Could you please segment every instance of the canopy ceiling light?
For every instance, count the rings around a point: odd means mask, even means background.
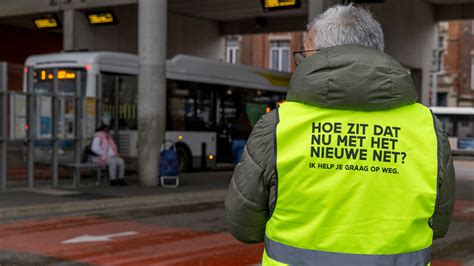
[[[301,6],[301,0],[261,0],[262,5],[264,12],[269,12],[277,10],[291,9],[296,8],[300,8]]]
[[[37,16],[33,18],[33,22],[36,28],[40,30],[51,30],[58,29],[61,27],[61,23],[59,19],[56,14],[44,14],[46,15]]]
[[[344,2],[347,4],[353,2],[351,3],[362,4],[379,3],[383,3],[386,1],[384,0],[345,0]]]
[[[115,25],[119,22],[116,16],[112,10],[103,10],[99,11],[94,11],[86,12],[86,16],[89,23],[91,25],[97,26],[98,25]]]

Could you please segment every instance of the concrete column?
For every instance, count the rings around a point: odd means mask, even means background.
[[[423,1],[403,0],[387,1],[383,3],[370,5],[370,9],[382,26],[384,32],[385,46],[385,52],[393,57],[403,65],[409,68],[421,70],[422,78],[420,101],[424,104],[429,106],[429,96],[433,55],[433,50],[437,45],[437,28],[432,6],[428,3]]]
[[[74,44],[74,22],[75,12],[77,12],[73,9],[67,9],[63,11],[63,50],[73,50],[75,49]]]
[[[310,22],[316,17],[323,12],[324,8],[324,4],[325,0],[308,0],[308,22]]]
[[[158,172],[158,165],[160,148],[164,138],[166,122],[166,61],[167,29],[167,0],[138,0],[138,38],[139,70],[138,113],[138,162],[139,178],[141,183],[152,186],[157,184]]]
[[[310,22],[316,17],[320,14],[324,12],[326,9],[333,5],[340,3],[342,3],[342,1],[336,0],[308,0],[308,22]]]

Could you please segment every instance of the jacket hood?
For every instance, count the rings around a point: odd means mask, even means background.
[[[408,71],[394,59],[381,51],[360,46],[350,45],[343,45],[320,50],[313,55],[308,57],[300,64],[291,78],[287,100],[323,107],[339,109],[360,110],[365,111],[384,110],[414,103],[417,99],[415,86]]]

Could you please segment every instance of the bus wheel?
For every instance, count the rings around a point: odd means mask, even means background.
[[[177,150],[179,161],[179,171],[180,173],[189,171],[191,168],[191,160],[192,158],[190,153],[187,148],[188,147],[184,147],[181,145],[175,145],[177,146]]]

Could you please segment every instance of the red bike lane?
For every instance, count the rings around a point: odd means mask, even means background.
[[[152,224],[147,224],[131,221],[107,219],[90,216],[69,217],[30,221],[25,221],[0,225],[0,249],[10,251],[34,254],[42,256],[97,265],[248,265],[260,263],[263,245],[248,245],[238,242],[228,233],[219,233],[196,231],[185,228],[166,227]],[[468,221],[474,221],[474,203],[470,201],[460,201],[456,203],[455,218]],[[455,261],[441,261],[433,260],[431,266],[459,266],[463,263]]]
[[[244,245],[232,238],[229,234],[200,232],[179,228],[169,228],[126,221],[117,221],[81,216],[66,218],[24,222],[2,225],[0,227],[0,249],[11,251],[29,253],[65,260],[102,265],[242,265],[259,263],[263,245]]]

